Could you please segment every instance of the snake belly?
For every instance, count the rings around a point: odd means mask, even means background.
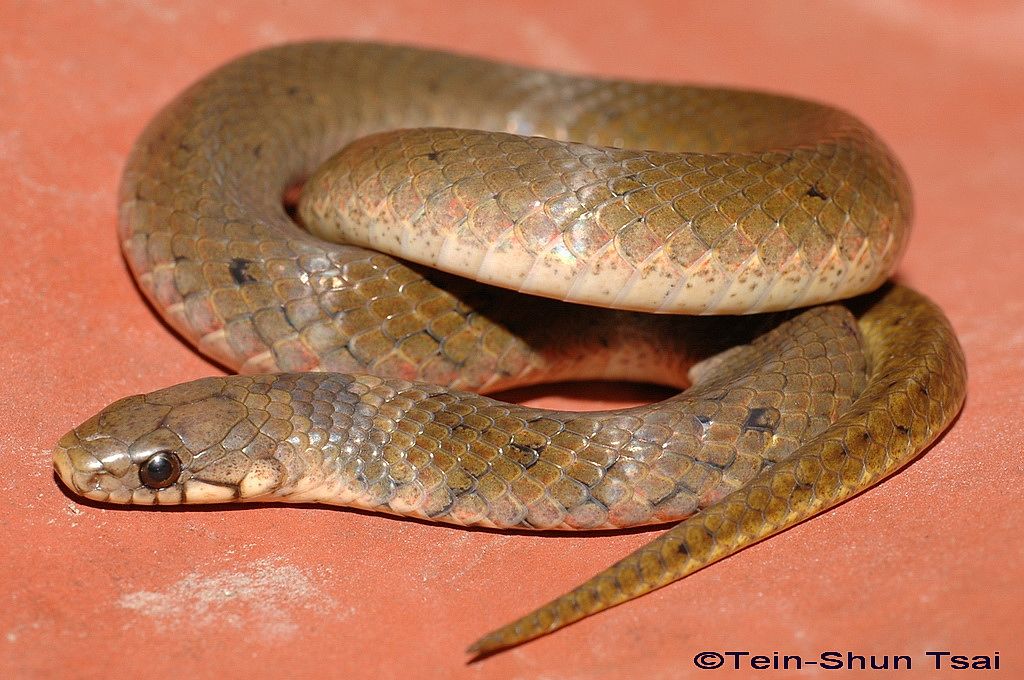
[[[189,88],[155,118],[132,150],[122,181],[119,225],[123,251],[142,290],[168,322],[207,356],[243,375],[209,378],[117,401],[66,435],[55,448],[54,468],[70,490],[98,501],[151,504],[272,500],[346,505],[464,525],[542,529],[614,528],[682,520],[676,527],[567,594],[480,639],[469,650],[481,654],[518,644],[671,582],[849,498],[896,471],[928,446],[953,420],[965,397],[965,360],[949,324],[936,305],[904,286],[884,284],[909,234],[910,198],[906,177],[884,145],[859,120],[827,106],[761,93],[581,78],[404,47],[346,43],[309,43],[269,49],[232,61]],[[605,412],[556,412],[503,403],[476,393],[566,378],[646,380],[689,389],[656,405]],[[290,186],[306,181],[299,228],[281,200]],[[823,304],[799,313],[782,311],[875,291],[846,304]],[[738,317],[667,315],[777,312]]]

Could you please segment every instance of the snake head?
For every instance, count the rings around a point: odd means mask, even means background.
[[[273,445],[267,446],[240,391],[232,389],[232,378],[209,378],[119,400],[92,417],[61,438],[54,452],[54,468],[68,489],[94,500],[127,504],[211,503],[238,500],[256,500],[270,496],[280,485],[284,476]]]

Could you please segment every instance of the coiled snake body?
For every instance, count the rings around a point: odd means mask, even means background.
[[[964,358],[948,323],[936,306],[907,288],[891,284],[850,304],[818,306],[807,311],[731,318],[668,315],[776,311],[867,293],[884,283],[907,239],[910,201],[907,180],[880,140],[850,115],[820,105],[757,93],[577,78],[409,48],[343,43],[312,43],[265,50],[229,63],[187,90],[149,125],[130,156],[121,188],[120,235],[125,254],[140,286],[168,322],[211,358],[246,375],[210,378],[117,401],[61,439],[54,455],[55,470],[70,490],[106,502],[155,504],[273,500],[342,504],[454,523],[501,527],[592,529],[682,520],[676,527],[559,599],[479,640],[470,651],[487,652],[519,643],[659,587],[833,506],[898,470],[938,436],[963,404]],[[594,413],[561,413],[502,403],[470,392],[567,378],[630,378],[690,388],[675,398],[646,407]],[[300,229],[282,207],[285,189],[306,178]],[[589,305],[617,307],[616,311],[507,292],[499,286]]]

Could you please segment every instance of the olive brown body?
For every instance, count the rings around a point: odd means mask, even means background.
[[[121,245],[141,288],[168,322],[211,359],[247,375],[210,378],[118,401],[65,436],[55,450],[54,467],[69,489],[100,501],[149,504],[273,500],[347,505],[459,524],[540,529],[596,529],[683,520],[678,526],[572,592],[476,642],[471,651],[488,652],[522,642],[659,587],[837,504],[898,470],[943,432],[963,403],[966,377],[962,352],[942,311],[910,289],[893,284],[848,303],[739,319],[667,315],[769,312],[822,303],[874,291],[892,271],[907,241],[911,211],[908,181],[884,145],[857,119],[827,106],[759,93],[579,78],[409,48],[341,43],[314,43],[270,49],[232,62],[197,83],[161,112],[135,145],[121,185]],[[498,402],[475,393],[554,379],[642,379],[689,389],[659,404],[610,412],[560,413]],[[281,204],[287,188],[307,178],[298,227]]]

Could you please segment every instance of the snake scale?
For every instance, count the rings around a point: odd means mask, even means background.
[[[346,505],[464,525],[542,529],[599,529],[679,521],[675,527],[564,596],[478,640],[469,651],[484,654],[523,642],[669,583],[841,502],[898,470],[934,440],[953,419],[965,398],[966,366],[952,329],[938,308],[908,287],[885,283],[908,239],[910,187],[899,165],[874,134],[848,114],[814,103],[760,93],[575,77],[411,48],[373,44],[307,43],[268,49],[230,62],[188,89],[153,119],[130,154],[120,190],[120,244],[141,288],[170,325],[206,355],[241,375],[205,379],[119,400],[66,435],[54,451],[54,469],[70,490],[101,502],[159,504],[278,500]],[[660,404],[605,412],[556,412],[494,401],[478,392],[567,378],[653,381],[686,390]],[[290,215],[282,196],[304,181],[298,212]]]

